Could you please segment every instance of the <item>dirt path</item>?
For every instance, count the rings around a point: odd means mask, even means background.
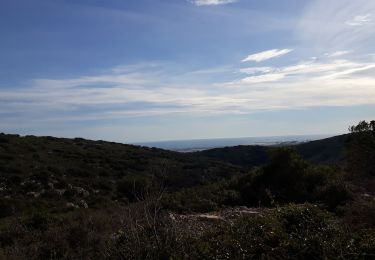
[[[188,228],[194,233],[198,235],[209,228],[214,225],[225,223],[231,225],[234,221],[242,216],[249,215],[262,215],[271,210],[264,208],[255,208],[239,207],[234,208],[228,208],[218,211],[211,212],[205,213],[187,214],[183,214],[169,213],[169,216],[177,226]]]

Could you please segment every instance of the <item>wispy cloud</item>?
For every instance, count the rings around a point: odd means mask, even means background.
[[[331,53],[327,53],[326,56],[329,57],[338,57],[346,55],[351,53],[351,51],[338,51]]]
[[[271,49],[273,50],[269,50],[253,54],[250,55],[243,59],[242,62],[246,62],[251,61],[260,62],[285,55],[294,50],[291,49]]]
[[[371,62],[354,62],[347,60],[330,60],[325,62],[316,62],[314,61],[302,62],[298,64],[274,68],[270,67],[266,70],[263,70],[263,67],[254,67],[241,69],[240,72],[247,74],[247,70],[264,71],[259,75],[244,78],[239,82],[251,83],[255,83],[276,81],[280,81],[284,79],[289,80],[293,79],[293,81],[300,82],[307,80],[329,78],[334,80],[346,75],[351,75],[362,71],[366,71],[375,68],[375,64]]]
[[[353,52],[361,52],[365,53],[374,46],[375,38],[375,26],[372,26],[375,15],[375,1],[367,0],[329,0],[329,5],[326,0],[309,1],[309,2],[301,19],[296,28],[295,34],[305,49],[309,49],[314,55],[321,55],[327,52],[332,53],[338,50],[353,50]]]
[[[191,0],[192,3],[198,6],[202,6],[217,5],[223,5],[233,3],[238,1],[236,0]]]
[[[241,73],[250,74],[267,73],[273,71],[273,68],[269,67],[250,67],[248,68],[241,68],[240,71]]]
[[[365,14],[367,15],[360,15],[356,16],[350,20],[346,21],[346,24],[350,26],[360,26],[368,24],[372,22],[371,15],[369,14]]]
[[[375,61],[362,62],[347,60],[331,60],[324,57],[315,61],[309,60],[295,64],[279,67],[253,67],[238,69],[241,74],[235,73],[235,69],[230,73],[237,77],[241,75],[239,79],[205,84],[191,84],[191,78],[201,77],[200,73],[183,73],[173,78],[173,66],[165,65],[134,71],[125,69],[121,75],[117,69],[110,69],[111,73],[66,79],[38,79],[33,81],[33,85],[22,89],[0,89],[0,112],[3,122],[7,124],[14,122],[42,119],[46,121],[64,121],[101,120],[113,118],[122,118],[148,116],[152,115],[185,114],[207,115],[214,114],[244,114],[262,110],[270,110],[289,109],[318,106],[348,106],[375,103]]]
[[[269,82],[278,81],[284,78],[285,76],[285,74],[281,73],[269,73],[271,74],[266,74],[255,76],[247,77],[242,79],[241,82],[246,83],[260,83]]]

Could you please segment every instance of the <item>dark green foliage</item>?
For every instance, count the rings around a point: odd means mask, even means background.
[[[361,178],[366,177],[375,177],[375,121],[367,122],[362,120],[358,125],[350,127],[349,129],[351,133],[347,146],[347,158],[349,171],[352,173],[353,177],[357,177]]]
[[[14,203],[13,201],[9,199],[1,198],[0,201],[0,218],[2,218],[14,215],[16,210],[15,207]]]
[[[335,227],[330,224],[330,215],[314,206],[299,206],[291,205],[284,208],[278,209],[275,214],[266,218],[258,217],[244,219],[236,225],[235,235],[240,234],[239,240],[244,241],[245,247],[251,249],[250,254],[255,258],[270,257],[284,259],[292,255],[296,259],[319,259],[330,258],[334,256],[334,250],[336,250],[332,244],[336,235]],[[331,256],[327,255],[328,252],[332,254]]]
[[[187,189],[177,192],[166,194],[163,199],[163,203],[165,207],[169,209],[173,209],[174,211],[183,212],[187,211],[192,212],[207,212],[217,210],[224,206],[233,206],[241,204],[241,199],[239,191],[229,187],[228,183],[224,182],[202,186],[198,186],[193,188]]]
[[[50,218],[48,214],[40,212],[35,212],[23,222],[26,228],[31,229],[39,230],[44,231],[48,229],[49,221],[50,223]]]
[[[229,147],[213,149],[199,152],[193,154],[204,157],[229,162],[233,164],[248,167],[255,167],[262,166],[270,162],[269,151],[273,149],[272,147],[262,146],[237,146],[233,147]],[[313,163],[335,164],[342,162],[344,155],[344,146],[348,138],[348,135],[342,135],[325,139],[294,145],[290,147],[294,149],[306,160]]]
[[[102,259],[105,253],[107,240],[111,239],[107,232],[114,232],[109,220],[105,219],[107,215],[104,211],[100,213],[94,212],[89,214],[84,211],[78,214],[66,215],[58,218],[37,214],[30,217],[21,223],[14,221],[10,223],[6,229],[3,228],[0,233],[0,242],[5,259],[98,259]]]
[[[349,201],[353,199],[353,195],[349,187],[348,188],[348,184],[342,181],[338,180],[339,181],[335,181],[331,182],[323,187],[321,189],[318,194],[318,199],[323,202],[327,207],[328,209],[333,210],[340,206],[344,205]]]
[[[204,151],[194,153],[194,154],[209,158],[211,158],[232,163],[232,164],[250,167],[259,166],[266,164],[269,160],[268,152],[268,148],[264,146],[236,146],[234,147],[229,147],[212,149]]]
[[[342,214],[344,217],[345,222],[349,224],[357,229],[365,229],[363,230],[371,229],[375,229],[375,200],[370,197],[366,197],[368,198],[363,198],[355,200],[350,203],[346,205],[342,208]]]
[[[295,150],[306,160],[313,163],[335,164],[340,163],[344,160],[344,146],[349,137],[346,133],[345,135],[341,135],[333,137],[300,144],[295,146]]]
[[[258,186],[264,186],[265,188],[270,190],[271,194],[281,201],[294,201],[299,199],[304,202],[306,199],[304,192],[304,177],[308,168],[308,164],[296,153],[294,151],[287,148],[281,148],[272,152],[270,164],[264,167],[261,174],[257,175],[253,180],[253,187]]]
[[[65,212],[68,203],[72,207],[86,204],[90,207],[107,206],[98,204],[110,201],[120,203],[136,200],[137,196],[147,190],[148,180],[150,178],[157,182],[163,182],[163,186],[171,191],[181,188],[191,187],[230,178],[243,173],[244,169],[225,163],[216,161],[168,151],[101,141],[90,141],[79,138],[73,139],[68,139],[45,137],[6,135],[2,134],[0,145],[0,196],[12,198],[2,206],[4,210],[0,215],[5,216],[14,215],[21,215],[29,210],[24,205],[30,200],[39,207],[51,210]]]
[[[310,202],[323,203],[327,209],[334,211],[338,206],[342,206],[353,198],[353,196],[350,185],[342,178],[342,173],[339,168],[331,166],[315,166],[302,159],[293,149],[287,148],[278,148],[271,151],[271,161],[268,165],[254,170],[247,174],[236,177],[230,180],[203,186],[198,186],[193,188],[170,194],[165,199],[165,206],[170,209],[181,211],[190,211],[199,212],[215,210],[222,207],[227,206],[245,205],[254,207],[263,206],[267,207],[286,204],[291,202],[298,203]]]
[[[5,144],[3,143],[8,143],[9,142],[9,138],[7,138],[7,137],[4,133],[0,133],[0,143]]]
[[[135,201],[144,197],[147,192],[152,188],[152,182],[151,178],[146,176],[140,175],[129,175],[124,177],[119,181],[117,183],[117,192],[121,195],[127,197],[130,201]]]
[[[170,218],[151,199],[125,208],[114,208],[108,212],[104,210],[77,212],[57,217],[41,216],[33,216],[21,223],[13,222],[5,228],[1,227],[0,238],[1,252],[5,259],[371,259],[375,249],[375,234],[373,229],[353,229],[342,223],[338,223],[333,215],[313,205],[295,205],[291,204],[259,215],[245,215],[231,222],[223,221],[207,224],[201,232],[197,232]]]
[[[373,256],[374,246],[374,237],[360,232],[356,233],[352,232],[345,226],[334,222],[334,217],[328,213],[315,206],[309,205],[291,205],[278,209],[274,212],[265,216],[247,216],[235,222],[233,226],[222,225],[214,228],[205,233],[197,242],[194,257],[201,259],[368,259]]]
[[[322,166],[312,166],[301,158],[295,151],[288,148],[280,148],[273,151],[271,155],[271,162],[264,167],[245,177],[241,177],[237,183],[240,191],[242,200],[248,205],[254,206],[259,205],[271,206],[280,203],[294,202],[298,203],[310,201],[310,202],[328,199],[328,193],[334,190],[334,186],[324,187],[329,180],[335,182],[337,174],[332,167]],[[341,196],[340,198],[334,197],[335,201],[330,201],[329,207],[333,207],[334,202],[341,200],[336,204],[340,204],[350,198],[344,194],[344,190],[337,187],[336,191],[342,192],[334,195]],[[323,187],[325,195],[320,194]]]

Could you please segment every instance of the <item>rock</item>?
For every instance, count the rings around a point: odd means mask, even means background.
[[[40,196],[40,193],[36,192],[29,192],[25,195],[32,197],[37,198]]]
[[[79,206],[74,204],[75,203],[68,202],[67,204],[66,202],[66,207],[70,209],[72,209],[79,208]]]
[[[57,195],[62,196],[63,196],[66,190],[64,189],[55,189],[54,191]]]
[[[80,206],[84,208],[88,208],[88,204],[83,200],[80,200],[79,205],[80,203]]]
[[[176,218],[174,214],[170,213],[169,214],[169,218],[174,221],[176,221]]]
[[[115,240],[119,239],[124,235],[124,231],[122,230],[118,230],[116,233],[112,234],[112,239],[116,239]]]
[[[221,216],[206,214],[199,214],[201,215],[197,215],[197,218],[200,220],[217,221],[224,220]]]
[[[74,190],[77,195],[84,197],[88,197],[90,194],[88,191],[81,187],[74,187]]]

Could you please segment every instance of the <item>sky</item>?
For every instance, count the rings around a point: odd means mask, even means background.
[[[166,140],[319,134],[332,134],[345,133],[349,127],[361,120],[370,120],[375,118],[375,1],[369,0],[108,0],[1,0],[0,17],[0,132],[27,135],[48,135],[62,137],[80,137],[129,143]]]

